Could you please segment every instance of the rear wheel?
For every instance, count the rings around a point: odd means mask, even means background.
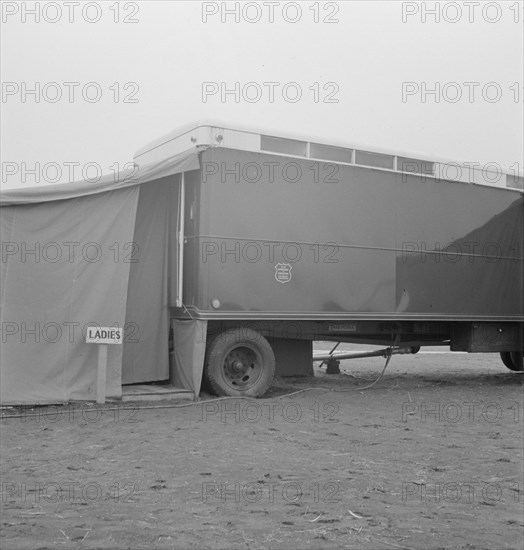
[[[212,392],[220,396],[240,396],[259,397],[265,394],[271,385],[275,372],[275,359],[273,351],[268,341],[259,333],[251,329],[243,328],[238,328],[226,331],[216,337],[209,346],[207,352],[204,373],[205,382]]]
[[[505,366],[509,369],[516,372],[520,372],[524,371],[523,361],[524,353],[517,351],[513,352],[500,352],[501,358]]]

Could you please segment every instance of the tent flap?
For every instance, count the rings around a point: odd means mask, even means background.
[[[89,325],[124,327],[129,268],[124,255],[126,245],[131,239],[138,194],[138,186],[108,193],[34,205],[9,206],[0,209],[2,235],[7,235],[10,241],[2,241],[3,265],[1,320],[2,325],[1,358],[1,402],[34,404],[96,398],[97,344],[85,344],[85,333]],[[111,344],[108,355],[106,394],[118,398],[121,394],[120,374],[122,351],[120,346]]]
[[[175,386],[184,388],[193,391],[196,397],[200,392],[205,354],[207,331],[207,321],[199,320],[182,320],[172,319],[171,323],[173,330],[173,338],[174,350],[173,354],[174,368],[174,378],[172,382]]]
[[[126,325],[134,328],[134,337],[124,344],[122,384],[168,380],[169,376],[169,366],[168,345],[170,316],[168,298],[170,278],[177,274],[169,272],[171,256],[176,256],[176,234],[172,230],[173,221],[177,219],[178,208],[179,176],[170,176],[140,187],[133,242],[135,249],[134,260],[131,265],[127,299]]]

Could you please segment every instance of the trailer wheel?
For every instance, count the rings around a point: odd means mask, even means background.
[[[516,372],[522,372],[524,369],[523,364],[523,360],[524,354],[518,352],[500,352],[501,358],[505,366],[509,369]]]
[[[216,337],[209,346],[206,355],[204,374],[206,385],[218,396],[240,396],[259,397],[265,394],[271,385],[275,374],[275,357],[270,344],[261,334],[251,329],[243,328],[239,328],[226,331]]]

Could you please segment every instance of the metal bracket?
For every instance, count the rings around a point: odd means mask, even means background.
[[[332,358],[331,358],[326,361],[327,368],[326,373],[327,374],[340,374],[340,361],[336,359]]]

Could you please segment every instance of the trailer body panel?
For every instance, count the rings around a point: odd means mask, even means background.
[[[173,309],[174,315],[211,319],[402,319],[523,321],[523,219],[524,213],[523,194],[516,190],[446,181],[419,175],[216,147],[204,150],[200,155],[201,169],[187,174],[184,279],[184,309]]]

